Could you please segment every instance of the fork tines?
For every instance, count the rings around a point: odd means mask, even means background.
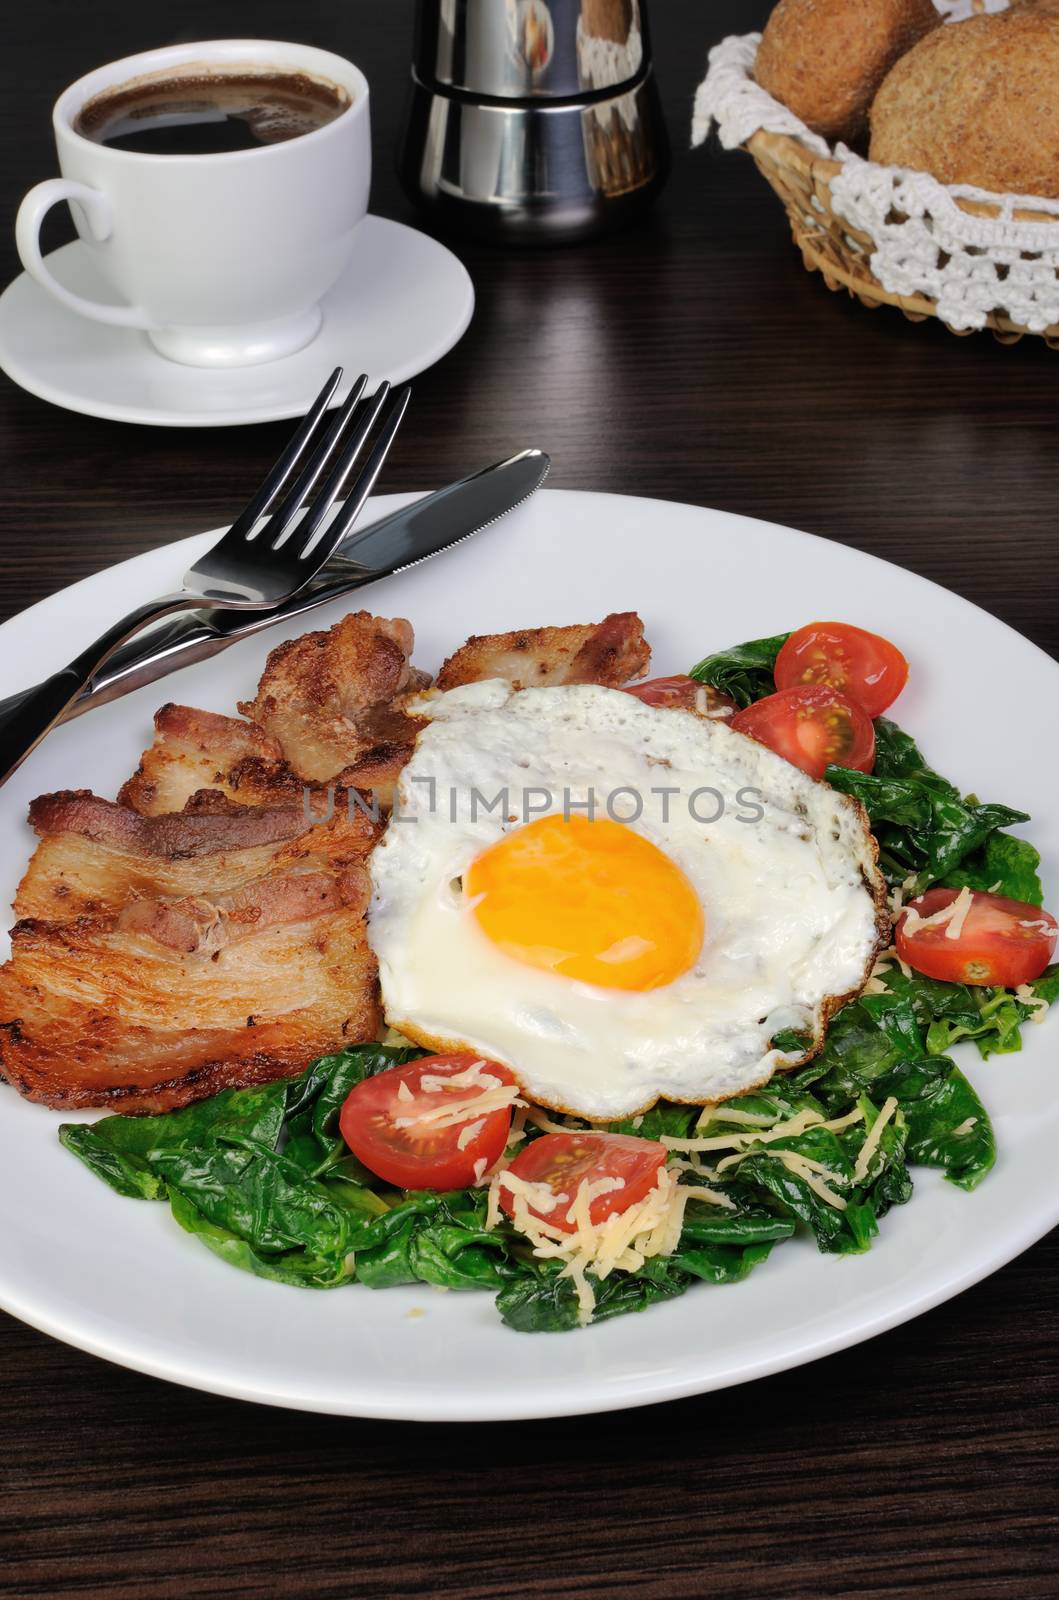
[[[319,534],[336,502],[345,492],[347,500],[328,530],[328,541],[336,543],[354,523],[377,478],[409,402],[411,391],[407,385],[394,394],[388,381],[382,382],[372,395],[366,397],[367,375],[360,374],[342,405],[329,412],[329,404],[342,379],[342,367],[334,370],[288,445],[226,537],[276,551],[282,547],[288,563],[308,557],[319,542]],[[376,423],[380,423],[375,443],[359,475],[352,482],[354,470]]]

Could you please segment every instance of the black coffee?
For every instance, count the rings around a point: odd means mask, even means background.
[[[245,150],[293,139],[327,125],[349,107],[350,98],[344,89],[301,73],[277,71],[178,76],[127,85],[106,91],[85,103],[74,124],[77,133],[109,148],[155,155],[206,155]]]

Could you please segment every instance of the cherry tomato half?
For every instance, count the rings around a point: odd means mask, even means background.
[[[890,706],[903,689],[908,677],[908,662],[898,648],[882,637],[848,624],[833,622],[816,622],[794,632],[779,651],[774,669],[775,683],[780,690],[810,685],[824,686],[837,690],[860,706],[871,719],[878,716]]]
[[[340,1114],[340,1132],[351,1150],[365,1166],[388,1182],[402,1188],[446,1190],[466,1187],[475,1181],[476,1165],[484,1159],[486,1171],[498,1160],[506,1144],[512,1118],[509,1106],[481,1115],[472,1105],[490,1087],[517,1083],[508,1067],[466,1052],[424,1057],[386,1070],[357,1084],[346,1098]],[[444,1127],[429,1119],[429,1113],[458,1111],[463,1102],[468,1106],[467,1117]],[[459,1141],[467,1128],[481,1121],[481,1125],[461,1149]],[[429,1079],[455,1079],[451,1084],[429,1083]]]
[[[859,706],[834,690],[816,685],[782,690],[738,712],[729,725],[763,744],[817,780],[822,778],[828,763],[870,773],[875,761],[875,735],[871,720]]]
[[[953,903],[961,891],[951,888],[934,888],[912,902],[899,919],[894,933],[898,956],[916,971],[942,981],[965,984],[1014,987],[1038,978],[1051,961],[1059,925],[1053,917],[1034,905],[979,891],[973,892],[971,908],[962,923],[958,937],[948,938],[948,923],[907,929],[909,907],[925,919]]]
[[[610,1178],[622,1179],[621,1187],[595,1197],[589,1205],[590,1220],[595,1226],[643,1199],[653,1189],[666,1159],[666,1149],[658,1142],[630,1136],[588,1131],[543,1135],[527,1144],[507,1169],[525,1181],[546,1185],[560,1201],[551,1211],[529,1205],[530,1213],[564,1231],[575,1232],[575,1226],[567,1217],[581,1182]],[[500,1205],[511,1216],[515,1206],[511,1191],[500,1185]]]
[[[652,707],[675,708],[689,710],[701,716],[728,719],[737,711],[736,703],[721,692],[686,675],[675,675],[648,680],[626,688],[626,692]]]

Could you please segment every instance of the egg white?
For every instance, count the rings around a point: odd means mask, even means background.
[[[884,890],[863,808],[729,727],[680,710],[652,708],[621,692],[588,685],[522,690],[494,680],[423,698],[422,710],[431,718],[401,779],[393,817],[373,857],[369,939],[378,959],[384,1007],[391,1026],[435,1048],[466,1048],[509,1064],[533,1101],[599,1121],[631,1115],[664,1098],[697,1104],[724,1099],[767,1081],[775,1070],[802,1060],[769,1048],[774,1033],[793,1026],[821,1041],[830,1013],[865,982],[880,943]],[[692,883],[704,911],[706,932],[699,960],[674,982],[643,993],[606,989],[522,964],[495,946],[477,922],[460,880],[474,859],[509,830],[540,814],[584,807],[592,795],[596,813],[623,821],[666,853]]]

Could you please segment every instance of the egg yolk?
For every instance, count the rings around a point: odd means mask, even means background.
[[[550,814],[510,832],[475,859],[464,876],[464,889],[480,928],[498,948],[522,963],[604,988],[645,991],[673,982],[696,962],[704,939],[704,918],[699,899],[687,877],[663,851],[622,823]]]

